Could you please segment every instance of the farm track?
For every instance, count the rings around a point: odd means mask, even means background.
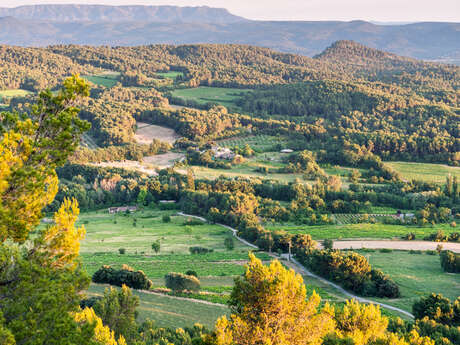
[[[412,319],[415,317],[412,314],[404,310],[384,303],[378,302],[364,298],[360,297],[349,292],[338,285],[319,276],[318,276],[310,271],[293,258],[291,258],[291,261],[287,261],[287,265],[299,274],[309,276],[319,280],[328,285],[331,286],[343,294],[362,303],[373,304],[378,305],[386,309],[398,312]],[[237,236],[237,230],[224,224],[215,223],[232,231],[235,237],[243,243],[253,248],[258,249],[258,247]],[[177,214],[187,217],[192,217],[203,221],[207,221],[205,218],[197,216],[186,214],[180,212]],[[273,258],[280,259],[272,254],[270,254]],[[384,242],[392,242],[390,241],[381,241]],[[406,241],[410,243],[412,241]]]
[[[382,240],[342,240],[340,241],[334,241],[334,249],[360,249],[364,248],[371,249],[382,249],[405,250],[436,250],[438,245],[442,245],[443,250],[449,250],[460,254],[460,243],[444,242],[416,241],[404,241]]]

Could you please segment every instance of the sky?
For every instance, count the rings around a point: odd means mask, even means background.
[[[34,4],[73,4],[77,3],[84,4],[123,5],[150,5],[205,6],[227,8],[231,13],[251,19],[260,20],[352,20],[360,19],[371,21],[396,22],[441,21],[460,22],[460,0],[0,0],[0,7],[11,7]]]

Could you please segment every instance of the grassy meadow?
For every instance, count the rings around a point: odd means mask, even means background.
[[[171,79],[175,80],[177,77],[182,76],[183,76],[183,72],[173,71],[170,71],[166,72],[156,72],[155,74],[160,77],[167,79]]]
[[[460,179],[460,167],[453,167],[441,164],[418,163],[402,162],[387,162],[387,164],[400,173],[404,179],[409,180],[419,180],[427,182],[438,183],[442,184],[445,183],[446,177],[450,174]]]
[[[118,81],[119,73],[115,72],[104,72],[102,73],[93,75],[81,76],[85,79],[90,82],[99,86],[103,86],[107,88],[111,88],[115,86],[116,85]]]
[[[225,88],[211,87],[202,87],[183,89],[178,89],[171,92],[173,96],[182,98],[186,100],[193,100],[201,104],[205,104],[210,102],[217,103],[226,107],[235,107],[235,100],[239,98],[242,92],[247,92],[250,90],[244,89]]]
[[[0,90],[0,102],[5,98],[20,97],[28,95],[32,93],[32,92],[26,90],[18,89],[13,89],[9,90]]]
[[[400,286],[402,298],[392,300],[378,299],[382,302],[396,306],[411,312],[412,305],[416,300],[433,292],[440,293],[452,300],[454,300],[458,297],[460,289],[460,275],[448,273],[444,272],[441,268],[439,255],[416,254],[412,254],[408,251],[393,251],[389,253],[362,251],[357,251],[368,259],[373,267],[378,268],[390,275],[393,280]]]
[[[156,326],[177,328],[182,327],[190,327],[198,322],[209,328],[213,328],[216,320],[221,316],[229,314],[229,309],[224,305],[220,306],[207,304],[191,300],[175,299],[169,296],[164,295],[152,294],[140,291],[133,290],[133,294],[139,296],[140,300],[140,304],[137,310],[139,314],[137,319],[138,323],[148,319],[155,321]],[[86,292],[87,296],[102,296],[108,285],[93,284]]]

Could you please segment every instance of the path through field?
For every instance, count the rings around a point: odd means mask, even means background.
[[[360,249],[364,248],[373,249],[383,249],[406,250],[436,250],[438,245],[442,245],[443,250],[449,250],[460,254],[460,243],[444,242],[416,241],[403,241],[381,240],[348,240],[350,241],[344,240],[340,241],[334,241],[334,249]]]
[[[387,304],[374,301],[363,298],[353,294],[347,291],[338,285],[319,276],[313,273],[306,268],[297,261],[291,257],[291,261],[286,261],[285,264],[301,275],[309,276],[319,280],[327,285],[331,286],[337,290],[341,293],[352,299],[354,299],[362,303],[372,304],[376,304],[386,309],[392,310],[400,313],[412,319],[415,317],[412,314],[404,310]],[[246,244],[258,249],[258,247],[254,245],[249,243],[235,234],[239,231],[226,225],[220,224],[216,224],[231,230],[236,238]],[[192,217],[203,221],[207,221],[205,218],[197,216],[185,214],[181,212],[177,214],[188,217]],[[271,256],[278,259],[279,258],[272,254]],[[387,240],[382,242],[388,242]]]

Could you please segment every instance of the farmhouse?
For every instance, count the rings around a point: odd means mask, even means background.
[[[123,212],[130,211],[128,212],[132,213],[138,210],[137,206],[124,206],[122,207],[110,207],[108,210],[109,213],[111,214]]]
[[[211,149],[214,155],[214,158],[218,159],[233,160],[235,156],[236,156],[234,152],[228,148],[221,147],[217,146],[215,146]]]

